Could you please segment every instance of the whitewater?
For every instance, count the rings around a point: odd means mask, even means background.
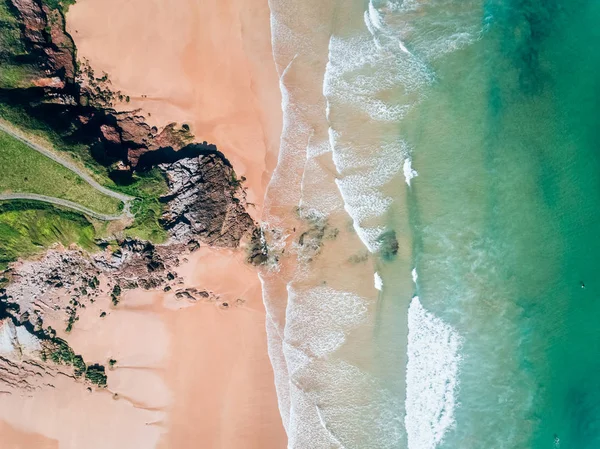
[[[550,49],[551,33],[545,26],[551,15],[546,4],[531,1],[529,6],[509,1],[312,1],[270,0],[272,40],[280,81],[284,122],[278,164],[268,190],[262,228],[270,259],[261,271],[269,344],[281,414],[291,448],[406,448],[410,449],[550,447],[566,438],[548,430],[557,419],[545,419],[543,404],[548,402],[544,385],[552,384],[537,331],[550,328],[540,310],[544,298],[556,295],[542,280],[555,279],[561,237],[554,223],[553,200],[540,194],[536,179],[540,158],[561,142],[556,125],[561,110],[553,101],[560,92],[553,80],[560,65]],[[567,313],[563,304],[556,313]]]

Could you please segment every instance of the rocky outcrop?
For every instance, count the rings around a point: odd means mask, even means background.
[[[78,69],[75,60],[76,49],[72,39],[65,30],[65,21],[61,8],[52,8],[40,0],[8,0],[13,7],[12,12],[19,23],[28,53],[25,57],[19,54],[5,55],[15,64],[22,63],[28,71],[37,66],[40,73],[30,81],[33,88],[18,88],[0,89],[0,101],[15,104],[39,120],[47,123],[68,141],[74,141],[90,146],[94,157],[105,166],[121,162],[119,172],[135,170],[141,157],[148,152],[158,152],[152,159],[154,163],[165,162],[170,158],[161,160],[160,154],[162,150],[177,151],[194,142],[187,124],[179,127],[172,123],[159,130],[148,125],[138,111],[117,112],[112,108],[117,101],[124,102],[130,100],[125,95],[112,90],[106,73],[98,77],[86,61],[81,61]],[[217,150],[204,142],[202,150]]]
[[[184,243],[194,237],[210,245],[225,247],[237,247],[241,239],[252,232],[256,226],[244,207],[245,199],[241,183],[236,178],[233,169],[218,155],[204,155],[199,157],[183,159],[173,163],[160,165],[167,175],[169,187],[169,193],[161,199],[168,205],[161,221],[165,228],[171,233],[173,240]]]
[[[141,168],[147,168],[158,162],[165,162],[168,158],[161,157],[161,153],[165,150],[176,152],[191,144],[193,139],[188,129],[184,127],[179,128],[173,123],[166,126],[159,132],[157,128],[152,128],[145,122],[145,118],[133,112],[118,113],[113,111],[104,116],[99,117],[99,120],[90,121],[90,116],[84,116],[79,118],[81,126],[85,128],[88,135],[94,135],[98,126],[99,130],[97,144],[101,145],[101,151],[123,161],[130,170],[135,170],[146,153],[156,153],[150,163],[143,163]]]
[[[93,256],[93,264],[104,272],[109,273],[116,284],[120,285],[124,289],[140,287],[146,289],[156,288],[164,284],[172,276],[169,270],[178,265],[177,252],[174,248],[165,246],[156,246],[149,242],[130,239],[126,239],[119,242],[119,247],[111,251],[105,251]]]
[[[48,251],[41,260],[22,261],[13,266],[10,275],[11,281],[4,289],[0,289],[0,304],[12,306],[8,312],[21,323],[29,323],[35,331],[42,330],[44,317],[51,316],[55,318],[64,319],[72,325],[76,317],[78,309],[95,300],[103,290],[114,294],[113,302],[118,303],[122,290],[140,287],[146,289],[156,288],[175,278],[171,270],[179,264],[177,257],[179,247],[155,246],[148,242],[129,239],[125,239],[114,245],[107,245],[104,251],[90,256],[80,250],[53,249]],[[101,275],[105,275],[107,282],[101,288],[99,279]]]
[[[257,226],[253,231],[248,249],[248,253],[247,262],[253,265],[257,266],[265,264],[268,260],[269,256],[268,247],[262,230]]]

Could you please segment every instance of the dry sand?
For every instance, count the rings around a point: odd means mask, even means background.
[[[0,448],[5,449],[59,449],[58,441],[47,438],[38,434],[32,434],[21,431],[5,422],[0,421]]]
[[[79,0],[69,10],[66,26],[76,42],[79,59],[86,58],[97,73],[108,72],[114,90],[120,90],[131,97],[131,102],[117,105],[120,110],[142,109],[150,124],[161,127],[171,122],[188,123],[197,140],[215,144],[231,161],[238,175],[247,177],[248,201],[257,204],[257,210],[251,213],[258,220],[266,186],[276,162],[282,125],[279,83],[272,57],[268,0]]]
[[[286,447],[286,438],[278,411],[271,366],[267,354],[264,310],[255,270],[246,264],[241,251],[215,250],[205,247],[195,252],[177,270],[184,279],[183,287],[214,292],[217,298],[195,301],[175,298],[176,287],[170,292],[134,290],[127,291],[118,307],[111,306],[106,279],[102,277],[100,287],[105,293],[79,312],[79,319],[69,335],[64,332],[65,322],[46,320],[88,363],[100,363],[107,366],[110,358],[117,360],[114,369],[108,370],[108,388],[89,392],[86,384],[61,375],[46,380],[56,388],[42,388],[32,392],[0,395],[0,434],[5,429],[14,448],[113,449],[282,449]],[[28,441],[39,441],[39,445],[28,445]]]
[[[6,440],[16,448],[105,449],[284,449],[287,444],[277,405],[272,370],[267,353],[264,309],[257,272],[244,263],[244,253],[201,248],[177,269],[186,286],[212,291],[221,296],[218,301],[176,300],[173,292],[130,290],[115,309],[106,296],[80,312],[80,318],[70,335],[59,332],[88,362],[108,365],[109,358],[117,359],[115,369],[108,371],[108,389],[89,392],[84,384],[63,376],[51,380],[56,386],[25,395],[0,395],[0,449]],[[149,123],[160,127],[172,122],[189,123],[197,140],[215,144],[230,160],[239,176],[247,176],[248,201],[258,206],[250,211],[257,220],[260,216],[266,187],[276,162],[281,128],[281,96],[271,51],[268,0],[79,0],[69,11],[66,24],[78,48],[78,57],[88,59],[96,73],[108,72],[113,88],[131,97],[131,102],[118,105],[120,110],[141,108]],[[54,329],[64,329],[64,323],[54,323]]]

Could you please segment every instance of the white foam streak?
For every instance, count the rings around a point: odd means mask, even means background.
[[[418,175],[417,171],[412,168],[412,163],[411,159],[407,158],[404,162],[403,167],[403,172],[405,179],[406,184],[409,186],[411,185],[411,180],[416,177],[418,176]]]
[[[443,440],[445,433],[455,424],[454,413],[456,405],[456,394],[462,339],[455,329],[433,314],[424,309],[418,297],[414,296],[411,302],[408,313],[408,360],[406,372],[406,407],[405,423],[408,440],[408,449],[434,449]]]
[[[377,290],[381,291],[383,287],[383,281],[381,277],[378,272],[375,272],[374,275],[374,286]]]
[[[414,283],[416,284],[418,279],[418,276],[416,268],[413,268],[411,272],[411,274],[413,282]]]
[[[405,46],[402,41],[398,40],[399,47],[403,52],[407,54],[412,55],[412,54]]]

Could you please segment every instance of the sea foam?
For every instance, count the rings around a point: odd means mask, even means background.
[[[414,284],[415,283],[416,285],[418,278],[418,274],[416,268],[413,268],[411,272],[411,276]]]
[[[327,287],[315,287],[308,290],[298,291],[288,285],[288,300],[284,338],[287,344],[297,347],[307,354],[316,357],[322,357],[334,351],[342,345],[348,332],[362,322],[367,316],[366,300],[355,294],[337,290]]]
[[[417,173],[410,168],[410,149],[407,143],[390,131],[387,136],[382,134],[379,127],[389,123],[390,130],[396,130],[396,123],[404,118],[418,100],[422,88],[430,83],[432,79],[425,63],[401,46],[397,34],[388,26],[380,9],[370,3],[364,14],[365,31],[351,37],[331,36],[329,44],[329,55],[323,85],[323,94],[327,101],[326,111],[329,124],[329,140],[333,159],[338,175],[336,183],[344,202],[344,208],[353,220],[354,228],[368,250],[373,253],[379,251],[381,235],[386,228],[382,218],[393,203],[393,199],[384,193],[382,188],[403,171],[408,184]],[[356,134],[366,136],[373,135],[372,141],[357,142]],[[402,92],[407,94],[401,102],[389,92]],[[346,116],[370,118],[356,122],[347,122]],[[343,119],[337,119],[337,112]]]
[[[459,351],[462,345],[462,339],[456,330],[422,306],[419,297],[415,296],[411,301],[408,313],[408,359],[406,371],[406,407],[405,423],[408,440],[408,449],[434,449],[443,439],[447,431],[454,425],[459,365],[461,358]]]
[[[412,168],[412,163],[411,159],[407,158],[404,162],[403,167],[403,172],[405,179],[406,184],[409,186],[411,185],[411,180],[416,177],[418,176],[418,175],[417,171]]]

